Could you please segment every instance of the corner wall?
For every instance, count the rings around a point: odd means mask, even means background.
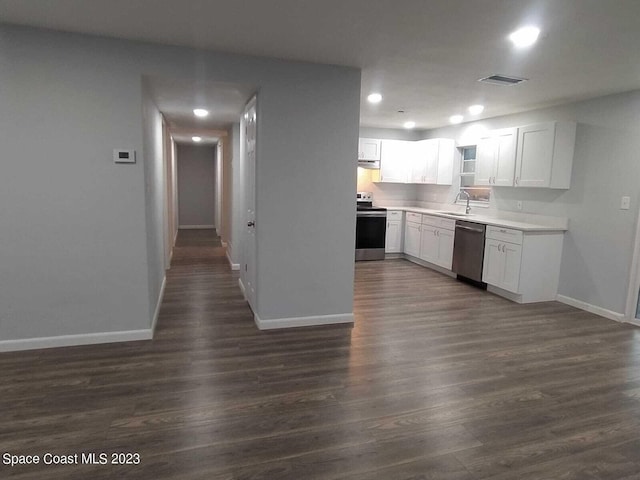
[[[145,76],[251,84],[258,85],[261,105],[259,185],[258,254],[259,316],[264,319],[339,314],[352,315],[355,170],[350,160],[356,157],[360,98],[360,73],[358,69],[235,55],[0,24],[0,143],[7,161],[0,182],[0,306],[0,342],[70,335],[74,343],[87,343],[86,334],[98,338],[106,332],[147,332],[153,321],[164,274],[161,165],[154,135],[160,118],[143,95],[140,80]],[[113,148],[135,148],[140,159],[135,165],[114,165],[112,155]],[[141,118],[143,109],[148,120],[143,134]]]

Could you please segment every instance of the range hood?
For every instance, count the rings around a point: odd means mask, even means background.
[[[380,169],[380,160],[372,160],[358,159],[358,167],[360,167],[370,169]]]

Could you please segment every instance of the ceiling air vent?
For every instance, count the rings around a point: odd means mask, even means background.
[[[529,79],[510,76],[502,75],[495,74],[478,80],[480,82],[504,86],[513,86],[528,80]]]

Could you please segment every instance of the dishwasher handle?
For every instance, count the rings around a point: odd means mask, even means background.
[[[479,233],[481,234],[485,232],[481,229],[478,229],[470,227],[460,225],[456,225],[455,228],[458,229],[463,229],[461,230],[469,231],[475,233]]]

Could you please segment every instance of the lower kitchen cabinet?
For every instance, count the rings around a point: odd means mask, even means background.
[[[483,270],[483,280],[484,282],[514,293],[518,293],[522,248],[520,245],[495,240],[487,239],[485,245],[485,252]]]
[[[421,229],[422,225],[419,223],[410,221],[408,217],[405,226],[404,249],[404,253],[411,256],[418,257],[420,256],[421,234]]]
[[[427,262],[435,264],[448,270],[452,268],[454,237],[455,221],[438,217],[434,217],[427,215],[423,215],[422,220],[421,245],[419,258]]]
[[[528,232],[492,226],[487,226],[482,278],[484,282],[488,284],[488,290],[520,303],[528,303],[555,300],[557,295],[563,238],[563,232]]]
[[[386,230],[385,253],[402,253],[402,242],[403,232],[402,211],[393,211],[389,210],[387,213],[387,225]]]

